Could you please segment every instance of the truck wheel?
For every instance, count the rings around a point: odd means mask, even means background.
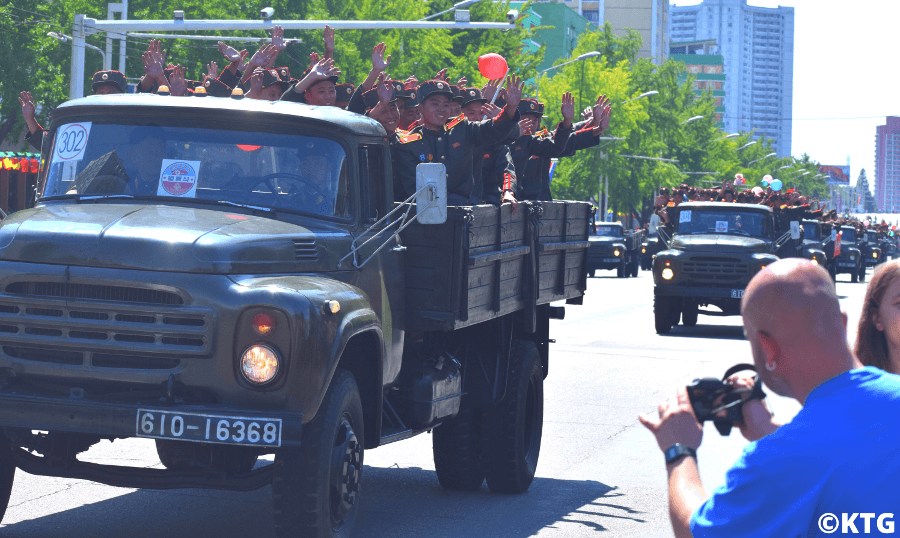
[[[16,468],[12,459],[12,448],[8,440],[0,434],[0,521],[2,521],[9,502]]]
[[[432,441],[435,469],[439,482],[443,488],[451,490],[472,491],[479,489],[484,481],[485,475],[482,462],[481,431],[481,411],[476,409],[461,409],[456,417],[443,423],[432,431]]]
[[[862,264],[860,268],[859,274],[859,278],[858,281],[864,283],[866,280],[866,265]]]
[[[488,425],[485,448],[485,468],[487,484],[491,491],[499,493],[524,493],[533,481],[539,456],[542,433],[544,398],[543,391],[543,372],[540,356],[534,342],[517,340],[513,344],[511,360],[515,361],[507,381],[507,393],[503,400],[487,414]]]
[[[631,276],[634,277],[638,277],[639,271],[640,270],[639,265],[640,265],[638,260],[635,260],[632,265],[632,269]]]
[[[624,259],[619,265],[617,268],[617,277],[620,278],[627,277],[625,268],[626,270]]]
[[[657,334],[668,334],[672,328],[671,317],[671,299],[668,297],[654,295],[654,311],[655,327]]]
[[[337,370],[315,418],[303,428],[300,448],[280,449],[275,455],[273,489],[275,535],[280,538],[314,538],[349,537],[358,512],[359,504],[358,499],[364,452],[362,441],[364,437],[362,408],[358,388],[351,373]]]
[[[828,268],[828,271],[834,283],[836,283],[836,278],[837,274],[836,267],[836,263],[832,263]]]
[[[851,283],[857,283],[858,281],[858,271],[857,269],[853,269],[851,273]]]
[[[685,300],[682,310],[682,324],[687,327],[693,327],[697,325],[699,306],[695,301],[689,301]]]

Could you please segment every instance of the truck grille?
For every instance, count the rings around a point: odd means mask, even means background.
[[[683,270],[685,275],[694,281],[713,284],[729,284],[744,280],[749,277],[749,265],[736,258],[718,257],[695,257],[683,263]]]
[[[169,369],[178,366],[180,359],[211,357],[215,316],[211,310],[181,306],[184,302],[180,295],[167,291],[115,286],[42,282],[18,282],[6,286],[6,293],[0,293],[0,346],[8,357],[25,361],[87,366],[99,368]]]

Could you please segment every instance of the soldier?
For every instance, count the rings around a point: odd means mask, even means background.
[[[251,76],[250,83],[250,91],[246,94],[246,98],[273,101],[278,101],[283,93],[290,84],[281,79],[277,70],[257,68],[256,72]]]
[[[448,204],[453,205],[468,205],[475,201],[472,195],[474,189],[473,168],[474,152],[477,147],[502,142],[514,128],[519,118],[518,106],[521,94],[521,83],[518,77],[510,76],[508,80],[507,104],[503,111],[492,119],[478,122],[470,122],[462,115],[455,118],[448,117],[453,94],[448,83],[441,80],[430,80],[419,86],[417,93],[421,100],[422,123],[396,139],[392,144],[394,171],[403,187],[403,192],[394,194],[400,202],[416,192],[416,167],[419,163],[432,162],[443,163],[447,168]],[[515,203],[515,199],[507,195],[503,200]]]
[[[527,200],[536,200],[545,199],[541,194],[541,159],[563,156],[572,131],[572,120],[574,116],[574,106],[571,94],[567,92],[563,97],[562,112],[564,118],[552,135],[543,131],[535,135],[542,119],[544,106],[534,99],[524,99],[518,104],[519,112],[524,118],[519,124],[520,137],[510,144],[510,148],[519,186],[519,198]]]
[[[509,192],[510,197],[515,197],[517,189],[516,177],[511,155],[508,147],[505,142],[477,148],[473,164],[474,189],[473,194],[476,199],[498,206],[501,204],[501,199]],[[461,88],[460,93],[463,99],[462,104],[462,111],[468,121],[481,121],[487,116],[492,117],[499,113],[500,108],[488,103],[479,88]],[[514,140],[519,130],[514,129],[514,134],[509,136]],[[484,156],[479,159],[480,154]]]
[[[336,98],[335,85],[339,78],[340,70],[335,67],[333,59],[323,59],[304,72],[300,79],[281,96],[281,100],[296,102],[304,102],[311,105],[324,106],[334,106]]]
[[[362,95],[364,101],[366,106],[366,115],[379,122],[384,128],[388,135],[394,135],[397,129],[400,117],[397,105],[399,94],[394,86],[389,83],[394,81],[385,81],[385,76],[382,72],[375,87]]]
[[[419,102],[417,97],[416,84],[413,82],[405,82],[400,101],[400,121],[399,125],[401,129],[407,130],[411,129],[414,125],[420,121]]]
[[[335,85],[336,99],[335,104],[338,108],[347,109],[353,94],[355,90],[355,86],[351,83],[344,83]]]

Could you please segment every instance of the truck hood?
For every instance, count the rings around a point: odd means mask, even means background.
[[[328,231],[314,233],[302,226],[270,219],[221,211],[158,205],[100,204],[54,204],[17,212],[0,222],[0,259],[5,260],[52,264],[198,273],[269,273],[325,270],[327,256],[325,244],[329,235]]]
[[[672,241],[669,248],[676,250],[695,252],[707,252],[726,253],[730,252],[755,253],[770,253],[772,248],[772,243],[762,239],[738,235],[712,234],[699,234],[687,236],[676,236]]]

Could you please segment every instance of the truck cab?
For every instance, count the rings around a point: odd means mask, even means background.
[[[699,313],[711,315],[740,315],[740,303],[745,287],[757,272],[779,258],[774,254],[786,239],[775,240],[772,209],[759,205],[715,202],[692,202],[679,204],[674,232],[667,240],[667,248],[658,253],[653,262],[654,294],[654,319],[657,333],[666,334],[681,320],[687,328],[696,325]]]
[[[521,202],[515,214],[510,205],[445,207],[446,192],[432,182],[421,187],[428,203],[395,205],[389,139],[375,120],[336,108],[232,98],[108,95],[68,101],[53,112],[48,165],[38,182],[36,206],[0,220],[0,491],[9,491],[16,468],[35,475],[84,479],[115,486],[153,489],[198,488],[248,491],[272,485],[275,534],[281,537],[349,537],[358,509],[365,451],[431,431],[437,482],[451,489],[522,493],[530,487],[539,454],[543,411],[543,380],[549,370],[550,319],[562,319],[565,309],[551,302],[579,304],[584,293],[590,204],[579,202]],[[77,456],[102,440],[141,438],[154,442],[165,470],[87,464]],[[429,166],[421,178],[444,178],[445,172]],[[274,454],[274,465],[255,465],[262,454]]]
[[[865,282],[865,273],[866,267],[865,263],[862,259],[862,253],[858,244],[860,239],[857,235],[857,229],[851,226],[840,226],[838,232],[841,236],[841,252],[837,258],[836,269],[836,274],[849,273],[851,278],[851,282],[855,283],[861,281]]]
[[[639,241],[637,241],[633,232],[626,230],[620,222],[602,222],[591,224],[588,238],[590,245],[588,252],[587,276],[594,276],[597,270],[616,270],[618,277],[637,276],[639,263]]]
[[[860,250],[861,256],[867,267],[872,267],[876,266],[882,262],[884,257],[877,231],[873,230],[865,230],[861,237],[865,240],[860,245]]]
[[[799,222],[803,230],[803,237],[801,251],[803,257],[810,260],[826,269],[834,277],[833,243],[830,238],[825,236],[821,222],[817,220],[810,219],[806,219]]]

